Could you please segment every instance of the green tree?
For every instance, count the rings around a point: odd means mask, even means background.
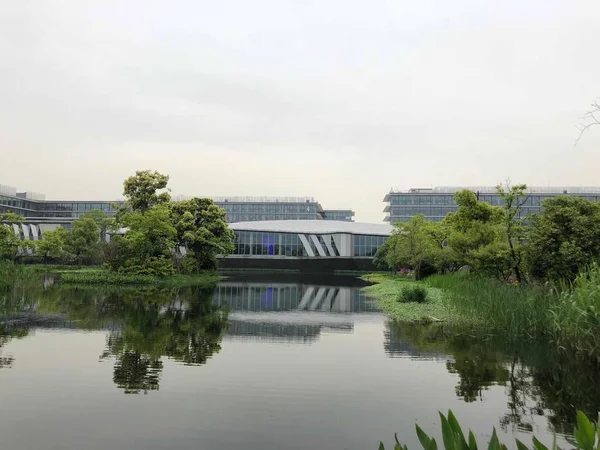
[[[216,268],[216,255],[226,255],[234,251],[234,234],[227,224],[225,210],[219,207],[210,199],[193,198],[189,200],[171,204],[171,216],[176,232],[176,245],[186,248],[187,252],[186,258],[194,260],[187,264],[188,270],[193,272],[204,269],[212,270]]]
[[[95,221],[99,228],[100,236],[100,240],[104,241],[106,237],[107,231],[113,231],[118,227],[114,219],[108,217],[104,211],[97,209],[91,210],[83,215],[81,216],[84,218],[90,218]]]
[[[151,208],[144,212],[139,211],[125,214],[123,218],[123,223],[128,229],[121,241],[123,250],[126,254],[125,265],[119,269],[132,273],[159,275],[169,275],[173,273],[172,250],[174,246],[177,232],[171,221],[171,212],[167,206],[162,205]]]
[[[171,197],[167,190],[166,192],[169,175],[163,175],[156,171],[145,170],[143,171],[136,171],[135,175],[128,178],[124,181],[124,195],[128,204],[134,212],[144,212],[155,206],[169,203]],[[164,192],[157,192],[161,190],[165,190]]]
[[[83,216],[73,222],[71,230],[66,239],[67,248],[68,252],[74,255],[79,263],[85,258],[89,261],[98,255],[100,236],[100,228],[93,217]]]
[[[2,224],[0,224],[0,260],[7,260],[14,261],[17,257],[20,248],[22,244],[21,239],[17,236],[12,227]]]
[[[414,269],[416,279],[421,279],[424,274],[423,271],[425,265],[433,266],[433,254],[437,244],[433,238],[433,227],[432,223],[426,220],[422,214],[412,216],[408,223],[399,223],[395,225],[395,229],[391,236],[386,258],[389,266],[395,268],[406,267]]]
[[[19,236],[14,232],[13,224],[20,224],[25,220],[22,216],[9,212],[7,212],[0,215],[0,260],[7,260],[15,262],[21,257],[25,255],[28,249],[34,249],[35,245],[34,241],[28,240],[21,240]]]
[[[523,242],[525,233],[524,218],[522,215],[522,208],[528,199],[526,192],[527,187],[525,184],[511,185],[507,182],[506,186],[498,185],[496,189],[498,194],[502,197],[504,203],[503,207],[504,213],[504,229],[510,253],[510,264],[516,280],[520,283],[523,281],[523,275],[521,267],[523,254],[521,242]]]
[[[579,198],[566,196],[560,196],[544,200],[541,213],[532,216],[525,258],[530,273],[534,278],[554,280],[567,279],[572,280],[583,267],[595,261],[600,261],[600,204]]]
[[[0,222],[11,223],[20,223],[24,222],[24,217],[20,215],[10,212],[4,212],[4,213],[0,215]]]
[[[453,256],[453,261],[458,265],[469,265],[476,271],[490,274],[502,279],[506,277],[510,268],[510,262],[507,256],[510,252],[508,243],[502,239],[503,233],[504,214],[503,209],[478,200],[474,193],[468,190],[464,190],[455,194],[455,200],[458,206],[457,211],[448,214],[445,220],[450,231],[448,235],[447,242]]]
[[[57,228],[43,233],[43,238],[36,242],[36,253],[44,257],[44,263],[47,263],[49,257],[56,258],[60,258],[66,254],[68,232],[62,226]]]

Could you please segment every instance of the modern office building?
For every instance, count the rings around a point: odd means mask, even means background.
[[[336,210],[330,209],[332,210],[323,210],[323,220],[344,221],[353,222],[354,220],[355,213],[353,210],[343,209],[334,209]]]
[[[388,223],[406,222],[412,217],[422,213],[426,219],[433,221],[441,221],[450,212],[456,211],[458,208],[454,200],[454,194],[461,190],[468,189],[474,192],[479,200],[498,206],[502,205],[502,198],[496,191],[496,187],[436,187],[432,188],[413,188],[405,192],[397,191],[391,191],[383,197],[386,204],[384,211],[386,215],[384,221]],[[530,187],[527,191],[527,195],[523,208],[523,216],[539,212],[543,201],[548,198],[564,195],[579,197],[594,201],[600,201],[600,187]]]
[[[267,221],[234,223],[230,225],[235,234],[235,251],[222,262],[226,267],[237,268],[259,268],[312,270],[316,271],[339,270],[372,270],[372,259],[378,249],[391,234],[393,227],[388,224],[375,224],[339,221],[315,220],[299,220],[297,221]]]
[[[231,223],[238,222],[273,220],[318,220],[323,219],[323,208],[313,197],[240,197],[232,196],[230,197],[212,197],[213,201],[227,212],[227,221]]]
[[[213,197],[214,202],[227,211],[227,222],[238,222],[272,220],[353,220],[354,212],[350,210],[324,210],[318,201],[311,197]],[[13,187],[0,185],[0,214],[4,212],[12,212],[23,216],[28,223],[55,223],[64,224],[68,227],[71,222],[90,210],[103,210],[110,218],[124,204],[124,200],[106,201],[62,201],[47,200],[43,194],[27,192],[19,192]],[[178,202],[192,197],[178,196],[173,199]]]

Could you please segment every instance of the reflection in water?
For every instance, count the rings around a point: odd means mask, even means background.
[[[96,289],[63,288],[49,284],[27,291],[24,286],[0,294],[0,368],[14,367],[19,362],[3,351],[12,339],[27,336],[31,328],[77,328],[106,330],[106,342],[99,359],[113,361],[113,383],[126,394],[150,393],[159,389],[163,370],[169,370],[169,360],[188,366],[203,365],[225,345],[239,346],[241,341],[279,343],[286,344],[280,358],[284,359],[288,351],[308,357],[330,347],[343,354],[349,342],[362,345],[371,338],[381,354],[381,328],[379,315],[368,315],[376,310],[373,302],[361,292],[360,286],[335,280],[316,282],[289,278],[276,281],[229,278],[213,289],[198,288]],[[451,327],[445,324],[418,325],[383,323],[383,348],[388,358],[402,358],[395,367],[414,359],[437,361],[446,377],[451,377],[451,388],[462,406],[485,402],[496,407],[490,393],[493,389],[505,391],[505,403],[497,413],[504,431],[531,431],[536,418],[544,415],[558,432],[571,433],[576,409],[581,409],[592,417],[600,403],[600,382],[597,361],[576,360],[548,343],[508,343],[497,337]],[[272,350],[278,346],[247,346],[257,353],[247,356],[253,361],[269,357],[269,351],[261,352],[262,348]],[[327,340],[325,346],[302,347],[324,341],[324,334],[341,333],[349,338]],[[370,358],[375,351],[365,344],[357,358],[376,364]],[[369,386],[386,379],[385,374],[375,374],[378,369],[362,375],[375,377],[375,383],[362,383]],[[269,377],[269,366],[255,368],[261,376]],[[379,391],[368,391],[376,397]]]
[[[296,282],[292,279],[281,282],[254,282],[246,280],[224,280],[217,286],[213,303],[231,310],[228,337],[234,339],[254,340],[273,342],[308,343],[315,342],[323,331],[349,333],[353,331],[353,318],[349,313],[375,312],[376,308],[373,301],[357,286],[319,285]]]
[[[220,306],[226,306],[232,310],[255,311],[316,311],[341,313],[362,312],[373,312],[377,310],[372,300],[365,295],[360,288],[347,286],[328,286],[292,283],[258,283],[234,281],[222,281],[218,286],[215,295],[214,302]]]
[[[600,368],[596,361],[576,359],[546,342],[524,342],[509,344],[496,337],[455,328],[442,324],[418,325],[389,322],[386,327],[384,346],[386,352],[393,357],[408,355],[426,359],[438,359],[447,355],[446,367],[449,373],[458,375],[459,379],[455,389],[457,396],[465,402],[484,401],[483,392],[494,386],[504,386],[507,397],[507,412],[499,419],[504,430],[532,431],[534,416],[547,416],[549,421],[557,432],[568,434],[572,432],[577,409],[581,409],[590,417],[595,416],[600,400],[600,380],[598,376]]]
[[[175,289],[136,289],[102,290],[56,289],[47,292],[39,306],[39,311],[64,312],[70,321],[75,321],[83,328],[108,328],[107,346],[100,359],[115,358],[113,381],[126,393],[136,393],[158,390],[163,364],[160,358],[167,357],[187,365],[204,365],[210,357],[221,350],[221,341],[227,327],[227,313],[211,302],[213,289],[188,287]]]

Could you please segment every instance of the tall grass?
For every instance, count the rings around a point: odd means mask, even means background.
[[[564,285],[556,294],[557,300],[550,310],[551,329],[554,337],[560,346],[575,346],[576,350],[592,355],[600,355],[600,268],[596,265],[579,274],[571,285]]]
[[[555,305],[556,297],[550,294],[548,289],[543,287],[531,286],[524,287],[511,285],[487,278],[455,275],[432,276],[426,281],[429,285],[443,290],[448,298],[452,307],[468,321],[485,325],[498,330],[504,330],[508,338],[536,337],[548,331],[549,327],[549,309]]]
[[[445,294],[451,306],[468,321],[480,323],[495,330],[501,330],[506,340],[544,337],[552,340],[559,348],[576,351],[600,359],[600,267],[593,266],[579,274],[572,284],[562,283],[555,287],[547,286],[516,286],[485,278],[450,275],[432,277],[426,282],[431,286],[441,289]]]

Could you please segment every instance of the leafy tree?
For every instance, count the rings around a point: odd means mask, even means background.
[[[566,196],[561,196],[547,199],[543,203],[541,212],[531,217],[531,227],[528,238],[528,245],[525,257],[530,274],[535,278],[556,280],[563,279],[573,280],[581,268],[593,262],[600,260],[600,204],[579,198]]]
[[[0,224],[0,260],[8,260],[12,261],[16,259],[20,246],[21,248],[22,243],[21,239],[17,236],[12,227]]]
[[[396,228],[389,239],[390,243],[386,258],[390,267],[398,268],[401,267],[409,267],[415,270],[415,279],[421,279],[424,265],[433,265],[432,257],[436,244],[433,238],[432,228],[433,224],[425,219],[423,214],[412,216],[408,223],[399,223],[395,225]]]
[[[67,236],[66,242],[68,252],[74,255],[79,263],[84,258],[90,260],[98,255],[100,236],[100,228],[95,219],[85,215],[73,222],[71,231]]]
[[[205,269],[216,269],[216,254],[226,255],[232,252],[234,248],[234,233],[229,228],[226,221],[226,211],[214,204],[211,199],[192,198],[194,199],[171,204],[171,216],[176,232],[176,245],[185,247],[188,252],[187,259],[194,259],[187,263],[188,271],[195,271]]]
[[[510,263],[516,279],[520,284],[523,280],[523,276],[521,267],[522,261],[522,248],[521,243],[524,239],[525,229],[523,222],[522,212],[522,208],[528,199],[526,192],[527,186],[524,184],[510,186],[507,182],[507,186],[497,185],[497,193],[502,197],[504,204],[504,228],[510,254]]]
[[[90,218],[94,220],[99,227],[100,235],[100,240],[104,241],[108,231],[114,231],[117,227],[116,223],[114,219],[108,217],[104,211],[97,209],[91,210],[83,215],[81,216],[84,218]]]
[[[24,222],[24,217],[20,215],[10,212],[6,212],[0,215],[0,222],[13,223],[20,223]]]
[[[135,175],[128,178],[124,181],[124,190],[123,194],[126,198],[129,205],[134,212],[144,212],[155,206],[169,203],[170,199],[170,195],[167,191],[158,193],[158,191],[167,189],[167,184],[169,179],[169,175],[163,175],[156,171],[145,170],[143,171],[136,171]]]
[[[445,220],[450,230],[447,240],[448,245],[452,252],[454,264],[471,266],[475,271],[480,271],[504,279],[509,271],[510,265],[507,256],[509,252],[508,244],[502,240],[502,226],[504,222],[504,214],[502,208],[478,200],[473,192],[468,190],[464,190],[455,194],[455,200],[459,209],[453,213],[449,213]]]
[[[49,257],[55,258],[59,258],[65,255],[67,246],[67,239],[69,235],[67,231],[61,227],[43,233],[43,239],[36,241],[36,253],[44,257],[44,263],[47,263]]]
[[[26,250],[35,248],[34,241],[28,240],[21,240],[20,237],[15,232],[12,225],[1,223],[5,218],[12,223],[24,220],[20,216],[10,213],[4,213],[0,218],[0,262],[2,260],[15,262],[25,254]]]
[[[395,268],[389,264],[389,254],[391,250],[392,241],[389,239],[387,239],[382,246],[380,246],[374,256],[373,261],[374,266],[380,270],[388,270]]]
[[[151,208],[144,212],[139,211],[126,214],[123,218],[123,223],[128,229],[121,241],[123,245],[122,249],[126,254],[125,266],[119,269],[133,273],[159,275],[171,275],[174,270],[171,256],[177,233],[171,222],[170,210],[167,206],[159,205]]]

